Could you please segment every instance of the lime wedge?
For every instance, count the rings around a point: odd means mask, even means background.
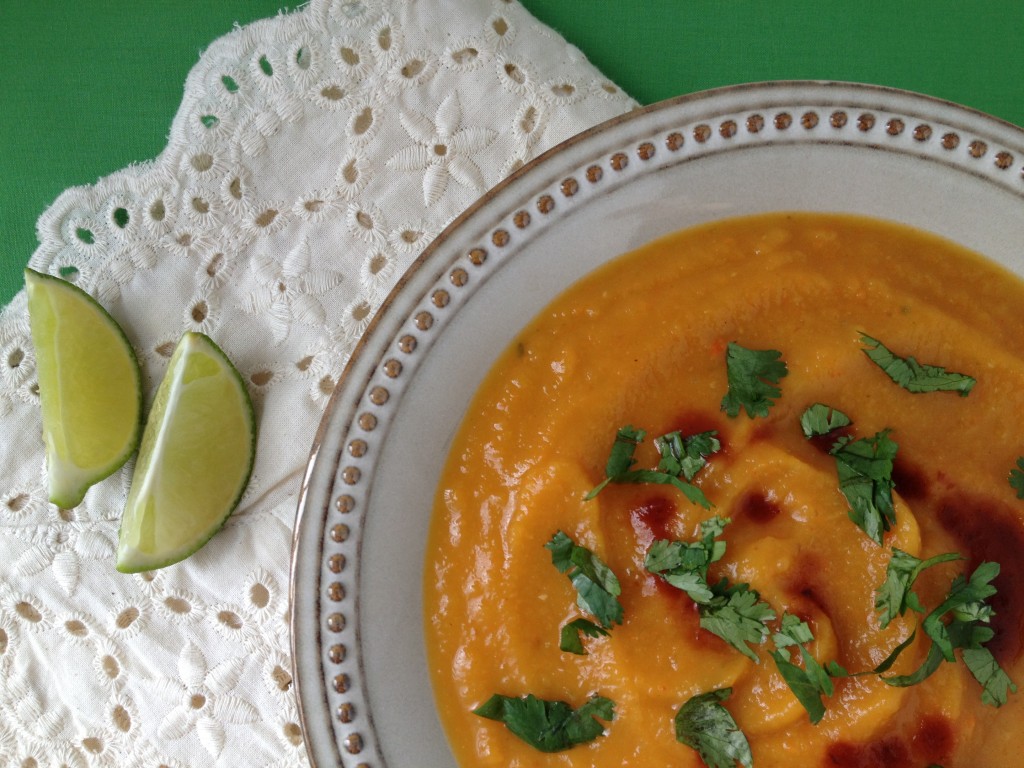
[[[24,271],[31,331],[36,358],[50,501],[65,509],[79,505],[89,487],[121,468],[138,445],[141,428],[141,381],[138,363],[129,341],[114,319],[87,293],[65,280],[28,269]]]
[[[201,333],[187,332],[179,341],[157,393],[147,420],[120,529],[116,568],[128,573],[150,570],[177,563],[203,546],[224,523],[238,503],[247,484],[253,465],[256,432],[254,412],[246,387],[234,366],[215,343]]]

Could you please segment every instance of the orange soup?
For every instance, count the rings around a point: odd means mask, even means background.
[[[668,236],[610,263],[569,289],[518,335],[484,381],[454,441],[435,501],[425,573],[426,640],[437,704],[452,749],[461,766],[719,766],[979,767],[1019,765],[1024,703],[1011,681],[1024,682],[1024,463],[1024,334],[1024,286],[1018,278],[945,240],[893,224],[832,214],[773,214],[720,222]]]

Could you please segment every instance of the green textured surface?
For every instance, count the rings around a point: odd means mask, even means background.
[[[829,79],[867,82],[919,91],[969,106],[1024,126],[1024,2],[957,2],[946,0],[828,2],[814,1],[733,2],[682,0],[524,0],[522,4],[580,48],[610,78],[643,103],[718,86],[771,79]],[[0,0],[0,45],[5,61],[0,119],[0,221],[5,243],[0,256],[0,303],[6,303],[21,286],[21,270],[36,247],[35,220],[66,187],[90,183],[129,164],[154,158],[162,149],[188,73],[203,48],[234,25],[277,14],[281,0],[218,0],[214,2],[174,2],[167,0],[129,4],[107,0],[19,2]]]
[[[683,93],[745,82],[786,79],[821,79],[863,82],[917,91],[969,106],[1024,126],[1024,4],[1018,0],[998,2],[950,0],[774,0],[770,2],[734,2],[682,0],[595,1],[574,3],[567,0],[522,0],[525,6],[589,55],[591,61],[640,102],[649,103]]]

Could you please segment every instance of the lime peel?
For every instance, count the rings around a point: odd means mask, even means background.
[[[84,290],[61,278],[28,269],[24,272],[31,332],[35,351],[47,464],[49,500],[62,508],[77,507],[90,487],[120,469],[138,446],[142,425],[142,395],[140,367],[130,342],[114,318]]]
[[[155,397],[144,432],[121,525],[117,556],[117,570],[128,573],[152,570],[176,563],[198,550],[219,530],[238,504],[247,485],[254,463],[256,431],[254,410],[245,383],[223,351],[203,333],[188,332],[180,339]]]

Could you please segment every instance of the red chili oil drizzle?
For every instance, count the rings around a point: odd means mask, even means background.
[[[645,551],[654,540],[672,538],[670,525],[676,514],[677,506],[674,500],[663,496],[653,496],[630,510],[629,518],[637,540],[637,544]]]
[[[751,491],[744,494],[739,500],[736,506],[735,513],[737,518],[744,519],[760,524],[767,524],[773,521],[781,512],[781,508],[778,503],[762,492],[756,491]]]
[[[921,718],[916,730],[908,742],[899,736],[887,736],[879,740],[862,743],[840,741],[830,745],[823,765],[838,768],[915,768],[920,765],[945,761],[952,755],[956,740],[953,726],[949,719],[940,715],[927,715]]]
[[[915,464],[898,456],[894,463],[892,478],[896,492],[906,501],[919,501],[927,499],[930,493],[930,485],[924,470]]]
[[[956,742],[956,736],[951,720],[941,715],[927,715],[921,718],[916,732],[912,738],[911,743],[913,752],[918,758],[934,763],[944,762],[951,756]]]
[[[829,746],[826,755],[825,765],[840,768],[916,768],[911,753],[904,741],[897,736],[890,736],[876,741],[864,743],[837,742]]]

